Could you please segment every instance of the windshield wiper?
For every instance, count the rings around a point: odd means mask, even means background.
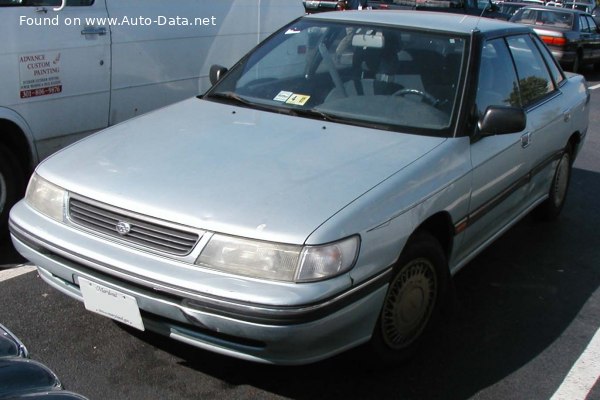
[[[299,109],[293,108],[295,109],[289,109],[289,114],[293,115],[298,116],[308,117],[322,120],[330,122],[339,122],[344,119],[342,118],[335,117],[330,114],[325,113],[316,109],[305,109],[297,108]]]
[[[220,92],[212,93],[204,97],[228,100],[233,103],[236,103],[245,106],[254,106],[255,104],[243,98],[236,93],[229,91],[224,92]]]
[[[204,99],[209,98],[214,98],[220,100],[227,100],[228,102],[236,104],[245,107],[257,109],[265,111],[280,113],[285,113],[288,111],[279,107],[271,106],[252,102],[242,97],[235,93],[230,91],[225,92],[221,92],[211,93],[210,95],[203,97]]]

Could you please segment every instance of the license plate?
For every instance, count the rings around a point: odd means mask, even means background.
[[[97,313],[138,329],[143,331],[145,330],[137,302],[134,297],[84,278],[79,277],[79,283],[81,292],[83,296],[85,308],[90,311]]]

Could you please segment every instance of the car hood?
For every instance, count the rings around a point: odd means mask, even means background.
[[[193,98],[120,124],[85,139],[49,158],[37,168],[41,176],[70,191],[117,207],[193,227],[260,239],[300,244],[325,221],[369,190],[443,142],[443,138],[419,136],[326,122],[233,106]]]

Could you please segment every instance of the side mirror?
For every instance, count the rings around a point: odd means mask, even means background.
[[[220,65],[215,64],[210,67],[209,74],[209,78],[212,85],[216,84],[227,72],[228,70],[227,68]]]
[[[505,106],[489,106],[486,110],[483,116],[478,123],[479,137],[506,134],[520,132],[526,128],[526,115],[522,108]]]

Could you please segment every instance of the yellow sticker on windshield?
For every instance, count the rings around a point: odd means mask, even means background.
[[[311,96],[300,94],[292,94],[287,100],[285,103],[288,104],[298,105],[302,106],[305,105],[310,98]]]

